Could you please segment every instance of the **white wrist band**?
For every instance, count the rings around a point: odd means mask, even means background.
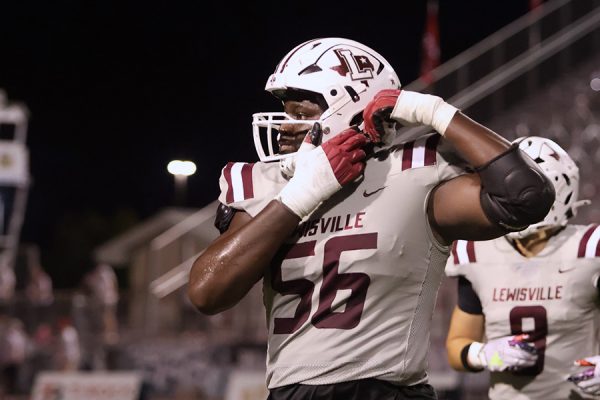
[[[467,355],[467,362],[471,367],[476,369],[483,368],[486,366],[482,361],[479,356],[484,344],[479,342],[472,342],[469,347]]]
[[[440,97],[421,93],[402,90],[391,114],[391,117],[401,122],[412,124],[421,124],[431,126],[438,132],[443,135],[455,114],[459,109],[447,103]]]
[[[323,201],[327,199],[341,188],[340,184],[337,180],[326,155],[322,148],[319,147],[312,150],[298,153],[296,159],[296,167],[294,175],[275,198],[284,204],[302,220],[313,212]]]

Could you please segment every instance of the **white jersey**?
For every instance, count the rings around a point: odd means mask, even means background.
[[[300,225],[275,258],[263,281],[264,297],[269,331],[267,369],[267,387],[273,388],[295,383],[310,384],[329,384],[372,377],[405,385],[411,385],[427,381],[426,360],[429,342],[429,328],[436,297],[449,249],[433,241],[425,211],[426,199],[432,188],[441,182],[465,172],[451,156],[446,143],[436,134],[378,151],[367,163],[363,180],[345,187],[324,203]],[[278,163],[230,163],[223,170],[220,201],[255,216],[277,195],[287,182],[281,175]]]
[[[598,354],[598,290],[596,285],[600,272],[600,228],[596,225],[584,226],[568,225],[565,229],[551,238],[541,253],[531,258],[523,257],[504,237],[483,242],[461,241],[455,242],[446,270],[448,276],[464,276],[471,282],[473,289],[480,301],[485,319],[485,332],[487,340],[514,334],[528,332],[538,350],[538,361],[536,365],[519,372],[492,372],[489,393],[490,399],[573,399],[588,398],[578,391],[575,385],[565,380],[570,374],[582,369],[572,366],[575,360]]]

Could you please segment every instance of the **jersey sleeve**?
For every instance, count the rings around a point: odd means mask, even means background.
[[[446,263],[445,272],[448,277],[467,276],[467,270],[466,265],[477,262],[477,260],[474,241],[460,240],[455,240],[452,245],[451,254]]]
[[[236,209],[244,209],[244,204],[254,198],[254,192],[253,169],[255,164],[251,163],[233,162],[229,162],[222,170],[219,182],[220,190],[219,201],[223,204]]]
[[[252,217],[259,213],[281,190],[287,182],[282,176],[278,163],[258,163],[229,162],[222,170],[219,182],[220,188],[219,202],[226,206],[239,211],[243,211],[247,213]]]
[[[600,263],[600,225],[594,223],[586,226],[577,226],[579,238],[578,243],[575,250],[577,253],[577,259],[586,259],[593,260],[597,263]],[[600,276],[593,275],[592,282],[599,296],[600,296]]]
[[[458,276],[458,307],[463,311],[470,314],[474,314],[478,315],[483,314],[481,302],[477,294],[473,288],[471,282],[467,278],[463,276]]]
[[[451,254],[447,261],[445,272],[448,277],[457,278],[458,299],[457,304],[460,309],[465,312],[471,314],[483,314],[482,305],[480,300],[469,279],[472,264],[477,262],[475,248],[476,250],[475,241],[458,240],[452,243]]]

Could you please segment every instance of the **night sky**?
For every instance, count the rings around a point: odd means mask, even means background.
[[[124,221],[141,220],[174,203],[174,179],[166,170],[167,161],[177,158],[194,160],[199,171],[189,179],[187,206],[202,207],[217,197],[219,171],[227,161],[256,161],[251,134],[251,113],[261,111],[280,111],[280,104],[263,90],[267,78],[284,54],[299,43],[316,37],[337,36],[358,40],[378,51],[391,63],[405,85],[418,77],[421,40],[425,19],[425,1],[366,2],[312,1],[245,2],[200,0],[192,2],[58,1],[6,1],[0,10],[0,87],[6,90],[10,100],[24,102],[32,113],[28,138],[33,182],[21,240],[41,246],[43,265],[63,287],[75,282],[64,277],[71,270],[63,265],[84,260],[67,261],[71,252],[86,252],[124,228]],[[440,0],[441,57],[444,62],[528,11],[528,0],[517,0],[508,2]],[[101,229],[89,228],[90,221],[105,221]],[[79,234],[66,233],[65,224],[75,230],[81,227]]]

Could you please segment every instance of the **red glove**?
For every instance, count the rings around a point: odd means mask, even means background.
[[[365,165],[362,161],[366,158],[366,153],[362,148],[367,142],[366,136],[352,128],[348,128],[330,140],[321,145],[328,159],[334,174],[339,183],[343,186],[357,178],[364,169]]]
[[[385,133],[384,126],[384,122],[393,122],[390,115],[396,104],[398,97],[401,93],[401,89],[386,89],[377,93],[372,100],[368,103],[363,112],[365,130],[372,142],[377,143],[381,142]]]

